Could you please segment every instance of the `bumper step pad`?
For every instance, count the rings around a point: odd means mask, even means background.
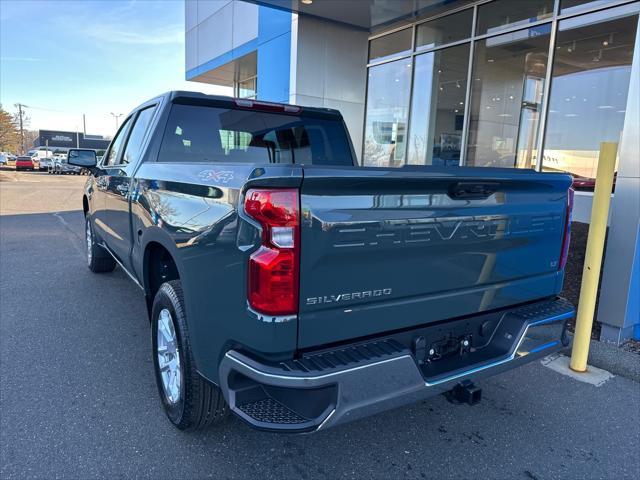
[[[285,371],[317,374],[318,373],[349,368],[360,365],[367,362],[376,361],[406,352],[407,348],[399,342],[391,338],[388,339],[372,341],[324,352],[309,354],[304,354],[301,358],[288,361],[280,364]]]
[[[250,417],[259,422],[274,424],[301,424],[309,421],[302,417],[278,401],[272,398],[264,398],[253,402],[238,405],[238,408]]]

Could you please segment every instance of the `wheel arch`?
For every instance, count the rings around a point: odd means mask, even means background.
[[[173,280],[180,280],[181,276],[176,253],[174,252],[175,246],[169,245],[162,239],[156,237],[148,240],[145,244],[142,257],[142,280],[149,314],[150,314],[154,298],[162,283]]]

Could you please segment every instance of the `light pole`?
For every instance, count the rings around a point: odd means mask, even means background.
[[[116,126],[116,132],[118,129],[118,118],[122,116],[124,114],[118,114],[111,112],[110,115],[111,115],[115,118]]]

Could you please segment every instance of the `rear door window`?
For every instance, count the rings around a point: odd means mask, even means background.
[[[155,111],[156,106],[151,106],[140,111],[130,134],[122,157],[119,163],[125,165],[136,161],[140,155],[144,140]]]
[[[171,109],[158,159],[162,162],[281,163],[292,164],[353,165],[352,153],[344,125],[339,119],[301,115],[282,114],[249,110],[190,105],[174,104]]]

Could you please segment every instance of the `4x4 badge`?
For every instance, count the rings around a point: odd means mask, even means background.
[[[204,170],[199,172],[197,177],[204,181],[211,181],[220,182],[225,184],[229,182],[233,177],[233,171],[229,171],[221,170],[223,171],[213,170]]]

